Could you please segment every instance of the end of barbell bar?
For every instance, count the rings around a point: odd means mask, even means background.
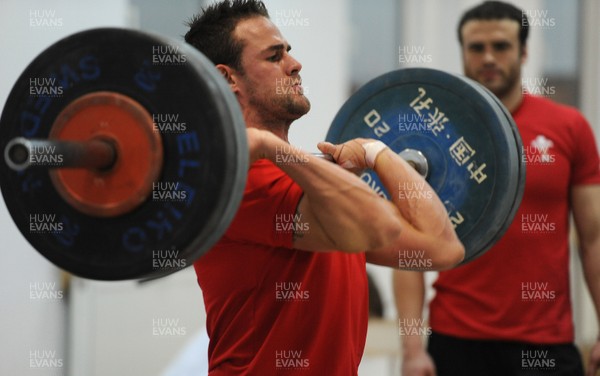
[[[427,158],[425,156],[421,151],[414,149],[407,148],[398,153],[398,155],[414,168],[423,178],[427,178],[429,170]]]
[[[108,139],[98,137],[83,141],[50,140],[46,139],[30,139],[18,137],[9,141],[4,150],[5,163],[12,169],[16,171],[21,171],[31,167],[60,168],[86,168],[101,171],[107,171],[113,166],[117,158],[116,146]]]
[[[27,139],[22,137],[18,137],[9,141],[5,148],[4,153],[4,158],[7,165],[12,169],[16,171],[21,171],[26,169],[31,165],[31,161],[30,154],[31,156],[32,143]]]

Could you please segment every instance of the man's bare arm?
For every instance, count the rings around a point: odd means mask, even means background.
[[[423,326],[422,314],[424,305],[425,293],[424,273],[420,272],[398,270],[393,272],[393,287],[395,302],[398,314],[402,355],[402,376],[431,376],[435,375],[435,367],[433,361],[425,349],[422,336],[415,334],[420,334],[421,330],[411,330],[412,328],[403,328],[403,326]]]
[[[424,203],[418,206],[400,200],[386,201],[371,190],[368,185],[355,175],[336,165],[289,146],[285,141],[265,132],[254,135],[260,138],[259,146],[252,151],[253,159],[266,158],[276,163],[278,152],[284,150],[296,160],[305,162],[280,164],[280,168],[302,187],[304,194],[297,209],[311,229],[302,237],[296,238],[294,246],[299,249],[314,251],[338,250],[348,252],[382,252],[388,264],[397,267],[397,251],[405,246],[423,250],[432,261],[434,270],[452,267],[464,257],[464,249],[457,238],[447,217],[445,209],[435,194],[434,204]],[[376,171],[380,175],[387,189],[389,185],[397,187],[400,181],[424,181],[411,167],[388,148],[377,156]],[[359,140],[336,146],[328,144],[322,151],[332,153],[340,165],[351,159],[358,169],[365,168],[365,153],[361,144],[370,140]],[[448,251],[443,253],[438,246],[443,243]],[[255,129],[248,132],[263,132]]]
[[[573,213],[580,244],[580,250],[582,266],[586,282],[596,310],[597,320],[600,327],[600,186],[596,185],[589,186],[579,186],[573,188],[571,194]],[[600,369],[600,335],[599,333],[596,342],[592,349],[589,359],[588,370],[587,375],[595,375],[596,371]]]

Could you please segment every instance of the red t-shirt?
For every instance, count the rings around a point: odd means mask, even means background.
[[[365,344],[368,319],[368,294],[364,254],[347,254],[339,252],[317,253],[292,249],[294,217],[298,203],[303,193],[299,186],[271,162],[262,159],[251,166],[245,191],[243,201],[231,225],[221,240],[194,265],[202,291],[207,314],[207,330],[210,338],[209,353],[209,375],[260,375],[283,374],[356,375]],[[296,217],[297,231],[310,232],[309,224]]]
[[[575,109],[526,94],[522,103],[513,114],[522,138],[526,165],[526,181],[523,201],[508,231],[498,243],[484,255],[468,264],[440,274],[435,285],[436,295],[430,306],[430,323],[433,330],[444,334],[473,339],[512,340],[543,344],[574,342],[574,335],[569,284],[569,232],[570,190],[575,185],[600,184],[599,159],[594,136],[589,124]]]

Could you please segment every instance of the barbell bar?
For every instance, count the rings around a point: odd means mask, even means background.
[[[224,234],[242,199],[248,166],[245,126],[237,100],[213,64],[189,45],[147,33],[127,29],[105,28],[84,31],[60,40],[38,55],[27,67],[12,89],[0,119],[0,147],[5,153],[5,162],[0,164],[0,187],[11,216],[19,229],[38,252],[63,269],[85,278],[112,280],[157,278],[187,267],[204,254]],[[403,69],[375,78],[350,97],[335,117],[326,139],[337,144],[358,136],[380,139],[417,169],[440,196],[467,251],[465,263],[483,254],[507,229],[522,197],[525,172],[519,135],[509,113],[485,89],[465,78],[430,69]],[[367,171],[360,177],[383,197],[389,197],[373,171]]]

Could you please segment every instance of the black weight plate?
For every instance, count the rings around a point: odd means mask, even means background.
[[[429,173],[427,180],[446,207],[458,235],[466,249],[465,262],[470,261],[488,249],[514,211],[512,209],[521,189],[520,173],[522,149],[506,117],[495,101],[483,95],[471,84],[453,75],[432,69],[413,68],[394,71],[376,78],[365,85],[352,95],[336,115],[327,136],[328,141],[337,143],[358,137],[380,139],[398,153],[407,148],[422,151],[429,163]],[[390,196],[374,172],[368,170],[361,177],[385,198]]]
[[[244,122],[236,99],[212,63],[187,44],[132,30],[105,28],[80,32],[58,41],[35,58],[18,79],[7,100],[0,121],[0,151],[14,137],[47,138],[55,118],[66,105],[85,94],[101,91],[113,91],[129,96],[140,103],[156,120],[157,131],[161,132],[164,151],[163,169],[157,187],[178,187],[170,195],[154,195],[129,213],[114,218],[98,218],[83,214],[67,204],[54,189],[47,170],[40,168],[17,172],[10,170],[4,161],[0,165],[0,184],[5,202],[16,225],[33,247],[57,266],[82,277],[104,280],[121,280],[163,275],[190,265],[215,243],[227,228],[242,198],[248,165]]]

